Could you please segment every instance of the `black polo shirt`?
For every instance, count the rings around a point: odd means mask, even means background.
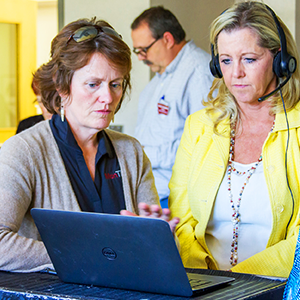
[[[50,124],[51,129],[58,146],[74,191],[80,206],[83,211],[109,213],[114,214],[118,214],[121,209],[125,209],[125,204],[120,166],[115,152],[111,142],[108,137],[105,131],[100,131],[97,136],[99,141],[98,148],[95,160],[95,177],[93,182],[83,156],[82,150],[78,145],[70,128],[67,121],[62,122],[59,115],[53,115]]]

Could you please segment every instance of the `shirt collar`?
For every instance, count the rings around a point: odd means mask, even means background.
[[[298,102],[293,109],[287,112],[287,117],[289,125],[289,129],[296,128],[300,127],[300,117],[299,119],[300,113],[300,102]],[[276,113],[275,122],[275,126],[273,132],[287,129],[287,122],[285,112],[281,112],[277,114]]]
[[[111,142],[108,137],[104,129],[98,133],[98,141],[99,139],[98,149],[96,157],[96,161],[98,157],[98,153],[100,155],[99,158],[103,155],[107,153],[110,158],[113,158],[115,155],[114,149]]]
[[[192,41],[190,41],[186,43],[179,52],[169,65],[167,66],[164,73],[166,74],[173,73],[176,69],[180,62],[182,57],[187,50],[188,46]]]
[[[57,139],[63,144],[68,147],[72,148],[76,151],[82,151],[80,147],[79,147],[70,127],[67,121],[62,122],[60,116],[54,113],[50,121],[50,125],[52,129],[54,135],[56,139]],[[103,155],[108,154],[110,158],[113,158],[115,153],[112,144],[104,130],[98,132],[97,136],[98,140],[98,148],[96,156],[96,161]]]

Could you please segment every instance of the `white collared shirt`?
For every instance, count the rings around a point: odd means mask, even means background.
[[[135,136],[144,147],[144,149],[151,162],[156,185],[160,198],[168,197],[169,193],[168,183],[170,179],[177,149],[179,144],[187,116],[203,108],[202,99],[206,98],[211,86],[213,79],[209,69],[210,55],[195,45],[193,41],[189,41],[181,50],[176,57],[167,67],[163,74],[157,74],[148,84],[142,92],[139,99],[138,116],[135,132]]]

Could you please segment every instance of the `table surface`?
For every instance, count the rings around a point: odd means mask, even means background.
[[[0,299],[87,299],[95,299],[99,300],[110,299],[141,299],[145,300],[159,299],[163,300],[176,299],[188,299],[184,297],[179,297],[157,294],[145,293],[134,291],[83,285],[64,283],[55,275],[44,273],[12,273],[0,271]],[[235,273],[222,271],[195,269],[189,269],[187,270],[196,273],[208,274],[232,277],[237,278],[234,282],[223,288],[218,289],[214,291],[192,297],[192,299],[231,300],[239,299],[264,300],[281,300],[283,295],[285,280],[280,278],[276,279],[264,278],[248,274]]]

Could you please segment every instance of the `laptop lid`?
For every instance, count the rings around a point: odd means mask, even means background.
[[[116,288],[136,290],[140,291],[185,296],[191,296],[193,292],[179,254],[171,231],[167,222],[157,219],[106,214],[81,212],[62,211],[33,208],[31,213],[57,273],[60,279],[65,282],[93,285]],[[209,289],[215,288],[234,280],[234,278],[228,277],[196,274],[202,277],[196,288],[197,292],[205,292]]]

